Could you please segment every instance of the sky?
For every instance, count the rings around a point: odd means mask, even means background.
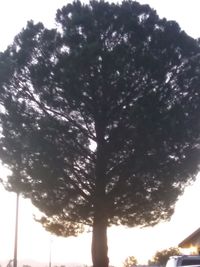
[[[127,256],[135,256],[140,263],[144,263],[153,256],[156,251],[175,246],[200,226],[200,214],[199,210],[200,196],[199,192],[200,188],[200,176],[199,174],[193,185],[187,187],[184,193],[177,202],[174,214],[169,222],[161,223],[154,227],[150,227],[143,229],[129,229],[122,227],[113,227],[108,230],[108,240],[110,263],[120,267]],[[43,267],[48,266],[50,250],[52,257],[52,266],[58,263],[63,264],[71,262],[78,262],[88,264],[92,263],[90,259],[91,233],[86,233],[76,238],[71,237],[66,239],[52,236],[44,230],[40,224],[34,221],[33,215],[38,213],[37,209],[32,206],[29,200],[20,199],[19,220],[19,242],[18,259],[25,264],[32,264],[31,260],[38,262],[43,262]],[[47,27],[53,27],[55,14],[56,9],[65,5],[68,1],[58,0],[0,0],[0,51],[3,51],[12,41],[14,37],[26,24],[27,20],[33,19],[35,22],[42,21]],[[200,37],[200,0],[140,0],[139,3],[147,3],[155,9],[161,17],[165,17],[169,20],[176,20],[184,31],[195,38]],[[0,264],[4,267],[13,256],[15,217],[16,194],[5,191],[0,185],[0,212],[1,216],[0,225]],[[2,168],[0,176],[7,175]]]

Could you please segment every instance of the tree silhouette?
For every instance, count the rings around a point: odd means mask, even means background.
[[[126,258],[123,264],[123,267],[132,267],[136,265],[137,265],[137,260],[134,256],[130,256]]]
[[[171,248],[160,251],[157,251],[153,258],[152,262],[151,260],[151,265],[152,263],[158,265],[165,266],[170,256],[182,255],[181,254],[181,253],[179,249],[180,248],[175,247],[171,247]]]
[[[195,178],[198,171],[199,153],[199,54],[200,50],[198,42],[190,37],[174,22],[159,18],[155,11],[146,5],[141,5],[136,2],[126,1],[121,4],[112,4],[102,1],[93,1],[89,4],[81,4],[78,0],[56,12],[57,29],[46,29],[41,23],[35,24],[31,20],[4,53],[0,55],[1,114],[0,159],[13,172],[8,178],[7,190],[20,192],[46,215],[40,221],[48,230],[63,236],[76,235],[84,230],[84,224],[93,228],[92,247],[92,258],[94,267],[108,267],[107,244],[107,227],[112,225],[141,226],[153,225],[171,216],[178,195],[183,192],[185,184]]]

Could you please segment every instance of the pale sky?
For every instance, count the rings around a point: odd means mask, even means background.
[[[200,188],[200,174],[197,181],[186,189],[184,194],[177,203],[174,215],[169,222],[163,223],[151,228],[141,229],[125,229],[121,227],[114,227],[108,230],[109,253],[110,263],[116,266],[120,267],[127,256],[136,256],[141,264],[146,261],[158,250],[175,246],[200,226],[200,214],[199,210],[200,196],[199,192]],[[26,264],[31,264],[30,260],[33,260],[44,263],[43,266],[48,266],[50,246],[52,250],[52,266],[57,262],[64,264],[68,262],[91,263],[91,257],[90,253],[91,249],[91,233],[85,234],[77,238],[65,238],[50,237],[50,234],[44,231],[40,224],[36,223],[33,219],[33,214],[37,213],[36,209],[31,206],[30,201],[20,199],[19,230],[19,251],[18,258]],[[12,41],[14,36],[26,25],[26,21],[32,19],[36,22],[41,21],[47,26],[53,26],[53,20],[57,8],[62,6],[68,2],[61,0],[0,0],[0,50],[3,51]],[[176,20],[187,33],[195,38],[200,37],[200,0],[140,0],[139,3],[147,3],[157,10],[158,14],[162,17],[172,20]],[[0,225],[0,264],[4,267],[13,256],[15,213],[15,194],[6,192],[0,185],[0,212],[1,216]]]

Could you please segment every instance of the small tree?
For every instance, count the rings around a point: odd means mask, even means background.
[[[88,5],[77,1],[58,10],[56,18],[57,28],[49,30],[40,23],[29,22],[26,27],[15,39],[13,44],[0,57],[0,120],[1,124],[0,147],[0,158],[13,173],[8,178],[7,189],[19,192],[29,199],[46,215],[41,221],[46,229],[62,236],[76,235],[83,230],[85,225],[92,227],[93,231],[92,242],[92,258],[94,267],[107,267],[109,262],[107,252],[107,228],[112,225],[141,226],[153,225],[170,217],[173,212],[175,203],[188,181],[194,179],[199,169],[200,156],[199,145],[199,124],[200,104],[199,81],[199,56],[200,50],[198,42],[185,34],[176,23],[159,18],[155,11],[146,5],[141,5],[134,1],[124,1],[120,4],[112,4],[102,1],[92,1]]]
[[[170,256],[171,256],[181,255],[181,253],[179,249],[180,248],[175,247],[171,247],[171,248],[160,251],[157,251],[153,258],[151,262],[151,264],[162,265],[160,266],[165,266]]]
[[[123,267],[131,267],[137,265],[137,260],[134,256],[130,256],[126,258],[123,264]]]

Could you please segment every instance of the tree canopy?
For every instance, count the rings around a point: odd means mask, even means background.
[[[170,217],[173,212],[175,202],[183,190],[186,183],[194,179],[199,169],[200,156],[199,141],[200,123],[199,64],[200,50],[199,43],[182,31],[176,22],[160,19],[154,10],[147,5],[141,5],[136,2],[126,1],[116,4],[93,0],[88,5],[77,1],[58,10],[56,16],[57,28],[47,30],[42,23],[34,24],[31,20],[27,25],[16,37],[13,43],[0,57],[1,120],[0,157],[2,161],[13,172],[8,178],[7,189],[20,192],[29,199],[46,215],[41,221],[46,228],[60,235],[75,235],[82,231],[85,224],[93,227],[92,255],[95,267],[103,267],[108,265],[106,228],[111,225],[142,226],[153,225]]]

